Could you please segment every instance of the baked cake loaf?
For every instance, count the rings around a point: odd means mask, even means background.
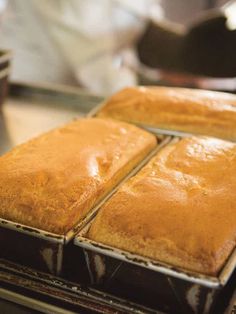
[[[115,94],[107,101],[105,105],[97,115],[101,117],[110,117],[121,120],[134,123],[142,124],[163,129],[182,131],[189,133],[207,135],[232,140],[236,140],[236,95],[225,93],[202,90],[198,90],[182,88],[158,87],[131,87],[123,90]]]
[[[204,274],[216,275],[220,270],[236,244],[236,200],[235,196],[236,186],[236,144],[217,139],[204,137],[185,138],[174,144],[165,147],[135,176],[128,180],[101,209],[92,224],[87,237],[101,243],[118,248],[189,270]]]
[[[12,221],[59,234],[63,234],[71,228],[110,190],[140,161],[156,146],[156,139],[153,135],[132,125],[109,119],[90,118],[72,122],[60,128],[51,131],[15,148],[0,158],[0,217]]]

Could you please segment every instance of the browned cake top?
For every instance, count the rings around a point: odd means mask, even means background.
[[[134,126],[109,119],[90,118],[76,121],[42,135],[22,145],[18,146],[0,158],[0,217],[56,233],[63,234],[78,222],[81,217],[85,215],[92,206],[113,187],[117,184],[119,180],[141,160],[157,144],[154,136]]]
[[[184,131],[190,133],[209,135],[229,139],[236,139],[236,96],[232,94],[202,90],[198,90],[183,88],[157,87],[131,87],[114,94],[111,98],[107,100],[106,104],[99,113],[98,116],[103,117],[109,116],[120,120],[144,124],[160,128],[174,130]]]
[[[89,232],[88,237],[94,240],[176,266],[206,274],[216,275],[219,271],[236,244],[236,200],[235,196],[236,186],[236,144],[207,137],[195,137],[184,139],[175,144],[170,145],[157,154],[139,173],[128,181],[118,191],[103,207],[93,223]]]

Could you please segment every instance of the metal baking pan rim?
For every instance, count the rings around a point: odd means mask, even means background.
[[[82,219],[80,219],[78,223],[67,232],[61,235],[37,228],[29,226],[2,218],[0,218],[0,226],[9,229],[26,234],[32,236],[47,240],[51,242],[61,243],[62,244],[66,244],[87,224],[95,215],[104,202],[106,202],[115,192],[120,185],[126,180],[130,177],[134,175],[139,169],[141,169],[146,162],[165,145],[171,141],[171,137],[166,137],[150,152],[148,154],[143,160],[138,163],[138,165],[128,173],[128,175],[121,179],[116,186],[101,199]]]
[[[219,275],[219,280],[222,286],[224,286],[227,282],[234,270],[235,270],[236,266],[236,246],[231,253],[224,266],[221,271]]]
[[[87,117],[95,117],[100,110],[106,105],[106,101],[103,101],[100,103],[91,110],[87,115]]]
[[[182,137],[186,137],[197,136],[201,134],[186,133],[188,132],[173,130],[169,130],[160,128],[147,125],[139,123],[133,123],[133,124],[153,133],[153,134],[157,134],[173,136]]]
[[[9,229],[19,232],[36,237],[46,239],[44,240],[49,240],[52,242],[64,243],[64,236],[62,235],[60,235],[33,227],[28,226],[23,224],[11,221],[6,219],[0,218],[0,226]]]
[[[0,287],[1,297],[6,300],[25,306],[30,309],[35,310],[41,311],[45,313],[64,314],[75,314],[79,312],[77,312],[68,310],[56,305],[57,304],[51,304],[47,302],[37,300],[36,298],[31,298],[30,296],[26,296],[21,293],[14,292],[10,290]],[[115,299],[108,296],[109,300],[105,302],[102,298],[102,296],[97,298],[91,294],[88,296],[79,294],[78,297],[83,300],[91,297],[91,301],[93,304],[99,303],[100,307],[109,305],[115,308],[116,312],[119,311],[126,311],[130,313],[130,308],[133,313],[141,314],[148,313],[155,313],[152,309],[137,304],[122,300]],[[63,297],[66,298],[68,303],[71,303],[69,297],[75,297],[73,292],[61,290],[54,287],[50,287],[51,297],[56,300],[61,299],[61,294],[63,294],[62,300],[64,301]],[[30,291],[33,291],[42,295],[48,295],[42,288],[44,288],[43,283],[36,288],[32,290],[24,286],[24,284],[21,284],[20,288],[22,287]],[[90,312],[93,309],[89,308]],[[26,282],[30,282],[29,280]],[[121,303],[117,303],[120,301]]]
[[[45,311],[45,313],[48,313],[61,314],[62,312],[61,308],[57,307],[56,305],[52,305],[42,301],[37,300],[19,293],[0,287],[0,291],[1,297],[5,300],[24,306],[33,310],[36,310]],[[75,312],[64,310],[63,313],[66,314],[75,314]]]
[[[93,252],[98,253],[115,258],[121,261],[123,261],[143,267],[151,270],[160,272],[160,273],[187,281],[192,283],[199,284],[206,287],[216,289],[223,287],[227,283],[235,268],[236,264],[236,248],[234,248],[222,269],[217,277],[206,275],[191,271],[188,271],[179,267],[175,267],[163,262],[159,262],[150,258],[146,257],[133,253],[107,245],[88,239],[85,235],[89,229],[93,221],[90,221],[77,235],[74,239],[74,244],[85,249],[89,249]]]
[[[0,54],[3,54],[1,55],[0,56],[0,64],[4,62],[9,61],[12,57],[12,52],[9,50],[0,50]]]
[[[219,139],[219,138],[215,136],[198,133],[190,133],[182,131],[160,128],[144,124],[138,123],[131,123],[146,130],[154,134],[166,135],[178,137],[182,138],[187,137],[206,136]],[[220,138],[220,139],[227,141],[236,142],[236,140],[234,139]]]

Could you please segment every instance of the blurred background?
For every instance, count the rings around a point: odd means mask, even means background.
[[[47,82],[55,84],[65,84],[75,86],[80,86],[94,93],[101,95],[108,95],[125,86],[140,84],[158,84],[204,88],[235,91],[236,63],[236,1],[198,0],[82,0],[0,0],[0,41],[2,49],[11,49],[13,53],[13,61],[11,75],[11,79],[29,82]]]

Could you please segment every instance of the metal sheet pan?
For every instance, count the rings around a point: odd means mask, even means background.
[[[116,313],[149,314],[154,313],[154,311],[144,306],[127,301],[89,287],[71,282],[70,281],[47,274],[41,273],[31,269],[6,261],[0,259],[0,281],[1,285],[0,292],[1,297],[16,303],[42,311],[53,313],[82,313],[84,312],[89,313],[93,312],[98,313]],[[155,313],[161,313],[155,311]]]
[[[3,112],[8,121],[5,121],[6,128],[0,133],[4,135],[8,130],[11,136],[7,135],[0,138],[1,144],[0,148],[2,152],[21,142],[26,140],[33,135],[63,123],[79,115],[85,115],[101,99],[89,95],[89,105],[86,107],[86,94],[83,95],[83,103],[82,107],[80,106],[81,98],[74,90],[69,88],[69,92],[70,96],[64,95],[63,88],[59,87],[56,93],[53,88],[46,86],[28,85],[16,83],[11,86],[11,96],[3,108]],[[93,298],[94,304],[99,305],[101,300],[112,307],[112,311],[106,313],[118,313],[118,309],[122,309],[124,313],[150,313],[159,313],[155,307],[154,311],[147,308],[138,307],[135,311],[131,310],[134,306],[129,302],[124,301],[111,297],[105,292],[101,292],[92,288],[84,288],[87,283],[87,277],[83,282],[82,286],[51,275],[44,273],[8,262],[0,261],[0,267],[5,271],[0,271],[0,282],[8,283],[9,287],[4,291],[6,299],[11,298],[11,301],[19,303],[26,302],[26,305],[34,308],[35,304],[35,294],[33,297],[31,291],[29,299],[22,301],[22,293],[26,294],[26,289],[31,290],[31,286],[35,287],[35,281],[39,280],[43,286],[44,291],[57,301],[53,303],[58,309],[62,307],[60,300],[71,300],[66,303],[75,303],[80,304],[81,297],[70,296],[78,288],[78,294],[82,293],[82,296],[89,296],[96,292],[99,298]],[[55,111],[55,105],[60,113],[56,116],[56,121],[49,119],[46,124],[38,126],[32,118],[36,115],[40,115],[44,116],[46,112]],[[19,286],[23,289],[20,293],[15,294],[14,289],[12,297],[10,286],[11,282],[14,287]],[[18,124],[16,128],[11,118],[17,113],[18,119]],[[50,304],[49,299],[45,298],[44,302],[45,310],[49,310],[48,304]],[[73,281],[74,273],[69,264],[70,279]],[[120,302],[126,306],[125,311],[123,306],[113,307],[112,305]],[[50,285],[64,291],[58,293],[58,290],[49,288]],[[27,277],[27,281],[20,281],[24,275]],[[26,233],[19,233],[17,234],[27,235],[27,230]],[[26,115],[32,109],[32,114]],[[90,313],[92,308],[89,308],[88,313]],[[44,238],[38,238],[41,242]],[[14,269],[14,277],[11,275]],[[38,293],[36,299],[40,298]],[[58,92],[62,94],[58,97]],[[66,290],[70,294],[69,298]],[[21,113],[24,111],[26,116]],[[28,126],[26,122],[30,122]],[[50,243],[58,243],[54,241]],[[79,272],[81,276],[81,268]],[[65,286],[65,290],[61,289]],[[82,268],[84,273],[86,271]],[[118,284],[117,289],[120,288]],[[73,248],[78,249],[78,247]]]

